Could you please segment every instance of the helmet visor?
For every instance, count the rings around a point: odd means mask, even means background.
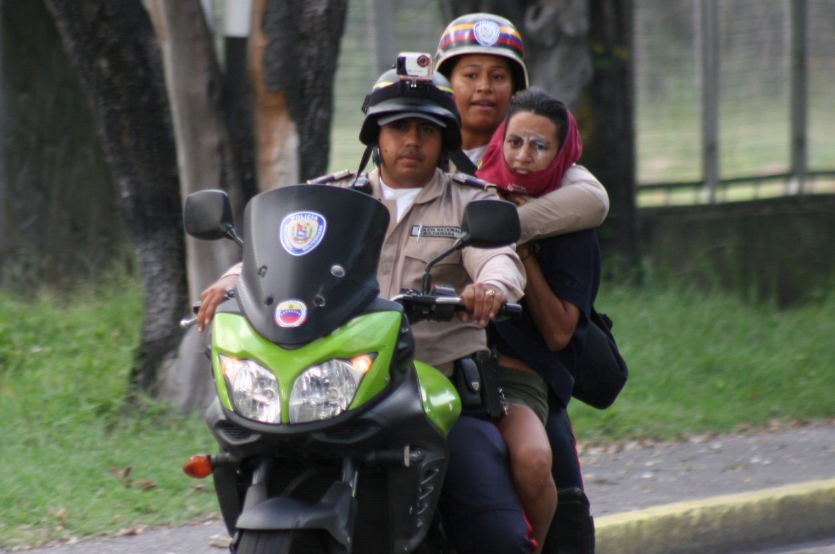
[[[446,128],[447,126],[445,122],[441,119],[422,112],[400,112],[380,117],[378,120],[378,125],[382,127],[383,126],[403,119],[416,118],[422,119],[434,124],[442,128]]]

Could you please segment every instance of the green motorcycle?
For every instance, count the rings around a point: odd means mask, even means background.
[[[262,192],[246,206],[242,241],[234,230],[228,199],[222,191],[202,191],[189,196],[184,209],[186,232],[199,239],[231,238],[243,245],[243,270],[236,288],[219,308],[212,325],[210,354],[217,396],[206,412],[206,421],[219,446],[218,454],[195,456],[185,465],[186,473],[196,477],[212,475],[225,525],[233,539],[231,550],[236,554],[446,552],[442,528],[435,515],[447,465],[446,435],[461,413],[460,397],[451,382],[436,369],[415,360],[410,324],[424,319],[449,320],[464,304],[451,290],[431,285],[431,267],[441,258],[464,246],[493,247],[510,244],[518,238],[519,220],[513,205],[498,201],[472,202],[461,223],[462,233],[452,248],[428,264],[421,290],[408,290],[391,300],[380,298],[376,270],[390,215],[380,203],[359,190],[319,185],[301,185]]]

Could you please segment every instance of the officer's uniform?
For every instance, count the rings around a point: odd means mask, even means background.
[[[427,263],[452,246],[454,241],[461,234],[459,225],[467,204],[474,200],[498,198],[494,192],[454,181],[449,174],[437,169],[431,181],[421,191],[398,223],[396,201],[383,199],[379,179],[379,169],[368,174],[372,196],[380,200],[389,211],[391,218],[382,250],[378,272],[381,296],[391,298],[405,288],[420,289],[421,281]],[[523,265],[512,247],[485,249],[469,247],[451,254],[432,268],[433,283],[451,285],[459,294],[467,284],[474,282],[492,285],[502,291],[509,302],[516,302],[523,294],[525,281]],[[412,327],[416,348],[416,358],[437,368],[450,376],[453,361],[486,349],[486,337],[484,329],[473,323],[466,323],[455,318],[448,322],[420,322]],[[354,179],[349,177],[333,183],[342,186],[350,186]]]

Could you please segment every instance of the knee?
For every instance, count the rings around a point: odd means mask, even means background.
[[[541,483],[553,481],[551,473],[552,467],[552,457],[551,450],[546,446],[536,445],[524,448],[513,458],[513,473],[530,483]]]

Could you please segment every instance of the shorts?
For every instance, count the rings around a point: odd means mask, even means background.
[[[545,425],[548,415],[548,386],[544,379],[539,375],[515,369],[499,366],[499,384],[508,403],[525,405],[531,409]]]

